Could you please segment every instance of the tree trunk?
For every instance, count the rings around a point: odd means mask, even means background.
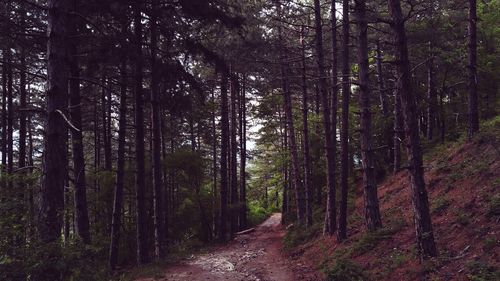
[[[45,137],[41,183],[41,188],[38,201],[39,205],[37,221],[39,238],[44,242],[57,242],[60,238],[64,208],[64,189],[67,172],[67,167],[61,164],[67,163],[67,129],[63,116],[67,110],[68,92],[68,79],[67,75],[70,71],[68,63],[69,59],[67,45],[69,34],[68,29],[71,0],[49,0],[48,5],[48,45],[47,49],[48,65],[48,88],[46,100],[47,106],[47,118],[45,126]],[[57,272],[45,272],[49,275],[57,276]]]
[[[121,81],[120,98],[118,133],[117,169],[116,174],[116,183],[114,195],[112,220],[111,229],[111,237],[109,259],[109,265],[111,270],[115,269],[117,264],[120,234],[121,228],[122,204],[123,200],[124,186],[125,160],[125,150],[127,119],[127,75],[126,71],[127,63],[127,50],[125,46],[125,34],[127,33],[127,25],[122,23],[122,34],[124,37],[122,43],[122,55],[120,67],[120,77]]]
[[[311,183],[311,166],[310,151],[309,128],[308,116],[309,112],[308,108],[307,75],[306,71],[305,38],[305,28],[303,25],[301,28],[301,64],[302,70],[302,104],[303,126],[303,154],[304,182],[304,186],[306,193],[306,226],[311,226],[313,222],[312,221],[313,187]]]
[[[158,262],[164,257],[165,250],[164,239],[165,238],[163,222],[164,222],[163,216],[162,177],[162,168],[161,157],[162,153],[161,148],[161,118],[159,92],[159,74],[157,58],[158,48],[157,44],[158,38],[157,30],[159,26],[157,22],[158,18],[157,12],[159,8],[159,4],[158,0],[153,0],[152,4],[151,27],[151,46],[150,44],[152,74],[151,83],[151,96],[152,118],[152,123],[153,145],[152,149],[153,165],[153,181],[154,213],[155,254]]]
[[[342,64],[342,125],[340,134],[341,150],[341,198],[339,212],[339,223],[337,235],[337,239],[341,241],[347,238],[347,207],[348,187],[349,165],[349,147],[348,143],[349,111],[349,102],[350,88],[349,77],[350,73],[349,54],[349,0],[343,0],[342,41],[342,55],[343,59]]]
[[[333,162],[334,158],[332,152],[332,136],[330,120],[331,116],[328,95],[326,75],[324,60],[323,40],[322,25],[320,5],[320,0],[314,0],[315,12],[315,21],[316,43],[316,51],[319,74],[319,87],[321,95],[321,100],[323,112],[323,122],[325,137],[325,147],[327,163],[326,167],[327,183],[328,196],[334,196],[336,187],[335,186],[335,163]],[[336,207],[334,202],[332,206],[331,198],[328,198],[327,203],[327,209],[325,223],[325,228],[327,233],[334,232],[335,227],[333,225],[335,218],[330,216],[331,209]],[[307,210],[309,214],[306,214],[311,217],[306,219],[312,219],[312,218],[311,210]],[[308,193],[306,188],[306,194]]]
[[[401,109],[401,100],[400,93],[399,89],[395,89],[394,92],[394,136],[393,151],[394,149],[393,156],[394,154],[393,163],[393,173],[395,174],[401,170],[401,147],[402,139],[404,138],[403,121]]]
[[[476,0],[469,0],[469,46],[468,44],[469,52],[469,61],[468,86],[469,90],[468,103],[469,114],[468,123],[468,134],[469,140],[479,129],[478,97],[477,90],[477,83],[478,85],[477,76],[477,26]]]
[[[212,228],[215,236],[217,232],[217,214],[216,210],[217,202],[217,174],[218,170],[217,163],[217,146],[218,140],[217,136],[216,117],[216,111],[215,106],[216,102],[215,95],[215,87],[213,87],[211,95],[212,97],[212,102],[214,107],[212,111],[212,135],[213,139],[212,146],[212,159],[213,163],[212,164],[213,172],[212,201]]]
[[[239,230],[243,230],[247,228],[247,215],[246,192],[246,128],[247,124],[246,119],[246,78],[244,74],[242,77],[242,86],[239,99],[240,104],[239,108],[240,110],[239,115],[240,119],[239,123],[240,123],[240,177],[239,204]]]
[[[296,212],[298,224],[305,224],[305,209],[303,189],[301,178],[299,160],[298,156],[295,129],[293,123],[292,100],[290,91],[288,87],[288,74],[286,61],[289,59],[284,48],[281,24],[278,28],[280,51],[280,63],[282,86],[282,92],[284,100],[284,108],[286,124],[288,129],[289,146],[292,162],[292,168],[295,187]],[[281,17],[281,4],[279,0],[277,0],[278,16]]]
[[[78,27],[78,18],[73,18],[71,24],[71,29],[72,39],[69,43],[70,67],[70,72],[71,78],[69,79],[70,113],[73,124],[77,129],[71,130],[71,134],[73,169],[73,174],[75,190],[74,195],[75,221],[76,233],[81,240],[86,244],[90,243],[89,221],[88,214],[86,192],[86,184],[85,165],[83,141],[83,132],[81,110],[80,82],[79,77],[80,73],[78,57],[78,51],[77,47],[79,42],[77,41]],[[73,0],[73,9],[77,10],[78,1]]]
[[[3,59],[2,66],[2,141],[1,146],[2,160],[2,188],[6,188],[7,163],[7,144],[8,140],[7,131],[7,121],[8,123],[7,114],[7,101],[8,91],[7,87],[8,81],[8,68],[10,67],[9,56],[10,51],[7,47],[2,50],[2,61]]]
[[[230,217],[231,233],[231,237],[234,237],[234,233],[238,231],[238,189],[237,166],[237,157],[238,151],[236,135],[237,135],[237,123],[236,108],[238,103],[237,99],[238,87],[239,89],[238,82],[235,74],[231,79],[231,89],[230,108],[231,112],[230,147],[231,148],[230,153],[230,190]]]
[[[370,92],[368,49],[368,42],[367,31],[368,27],[366,13],[366,4],[365,0],[355,0],[355,13],[358,30],[358,48],[359,84],[359,106],[361,110],[360,127],[361,150],[363,173],[364,200],[365,218],[365,224],[368,230],[373,231],[382,226],[379,207],[375,174],[374,154],[372,136],[372,126]]]
[[[219,240],[223,242],[227,240],[227,223],[228,185],[228,162],[229,130],[228,102],[227,89],[228,78],[227,77],[228,74],[223,70],[221,80],[221,148],[220,171],[221,175],[220,198],[220,211],[219,234],[218,236]]]
[[[401,95],[402,110],[404,118],[405,128],[407,140],[407,149],[410,171],[412,198],[415,226],[417,241],[417,251],[422,258],[433,257],[437,255],[433,234],[427,194],[424,179],[422,153],[417,123],[417,108],[414,93],[412,92],[410,67],[408,55],[407,39],[405,34],[404,17],[403,17],[399,0],[389,0],[389,10],[394,22],[392,26],[394,31],[397,51],[396,54],[397,67],[399,75],[398,84],[398,89]]]
[[[133,3],[135,43],[134,66],[135,86],[134,84],[135,104],[135,130],[136,174],[136,200],[137,232],[137,263],[144,264],[148,262],[147,222],[145,200],[145,151],[144,144],[145,140],[144,135],[143,91],[143,74],[142,41],[141,4],[137,1]]]

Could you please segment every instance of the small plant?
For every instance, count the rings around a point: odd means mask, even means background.
[[[480,261],[472,261],[467,264],[467,268],[469,272],[467,276],[470,280],[475,281],[483,281],[496,280],[500,280],[500,271],[494,266],[487,264],[484,263]]]
[[[487,215],[489,218],[497,216],[500,216],[500,196],[498,193],[491,198],[489,202],[488,207]]]
[[[326,276],[327,276],[326,280],[331,281],[364,281],[369,279],[364,272],[363,268],[357,264],[349,260],[344,259],[337,260],[332,268],[326,270]]]
[[[461,224],[459,225],[465,226],[469,225],[471,220],[471,216],[470,215],[463,212],[464,211],[459,211],[457,214],[457,223]]]
[[[432,202],[431,209],[432,213],[436,214],[440,214],[449,207],[450,203],[450,201],[445,197],[438,197]]]
[[[483,249],[485,252],[489,252],[495,248],[498,244],[498,242],[496,238],[494,237],[490,237],[485,239],[484,238],[483,245]]]

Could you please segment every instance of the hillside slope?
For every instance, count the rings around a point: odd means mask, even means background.
[[[331,280],[500,280],[500,139],[500,117],[484,124],[483,131],[471,141],[442,145],[425,155],[426,181],[430,199],[434,232],[440,256],[421,264],[416,257],[412,207],[410,199],[409,176],[406,170],[386,179],[379,187],[379,194],[384,228],[374,233],[367,233],[364,228],[362,211],[363,205],[360,187],[357,188],[356,201],[349,219],[349,240],[341,244],[337,244],[334,238],[321,236],[319,224],[311,233],[298,235],[289,234],[285,239],[288,251],[297,264],[315,267]]]

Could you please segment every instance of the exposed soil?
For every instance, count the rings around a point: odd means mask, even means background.
[[[156,278],[140,279],[141,281],[156,280],[183,281],[206,280],[235,280],[283,281],[306,280],[321,280],[316,276],[315,272],[300,264],[292,264],[281,252],[282,242],[285,231],[281,224],[281,214],[275,213],[252,232],[239,235],[227,245],[215,247],[207,253],[191,257],[176,265],[166,268],[162,277],[158,276]]]

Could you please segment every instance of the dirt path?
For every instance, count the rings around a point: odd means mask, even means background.
[[[283,281],[306,280],[318,280],[311,270],[305,270],[299,265],[294,265],[281,254],[282,239],[285,234],[284,230],[280,223],[281,218],[281,214],[275,213],[263,223],[256,227],[255,231],[250,233],[239,235],[231,242],[227,245],[216,248],[208,253],[196,256],[184,261],[180,264],[170,267],[166,269],[162,278],[150,279],[142,279],[142,281],[151,280],[188,281],[205,280],[228,280]]]

